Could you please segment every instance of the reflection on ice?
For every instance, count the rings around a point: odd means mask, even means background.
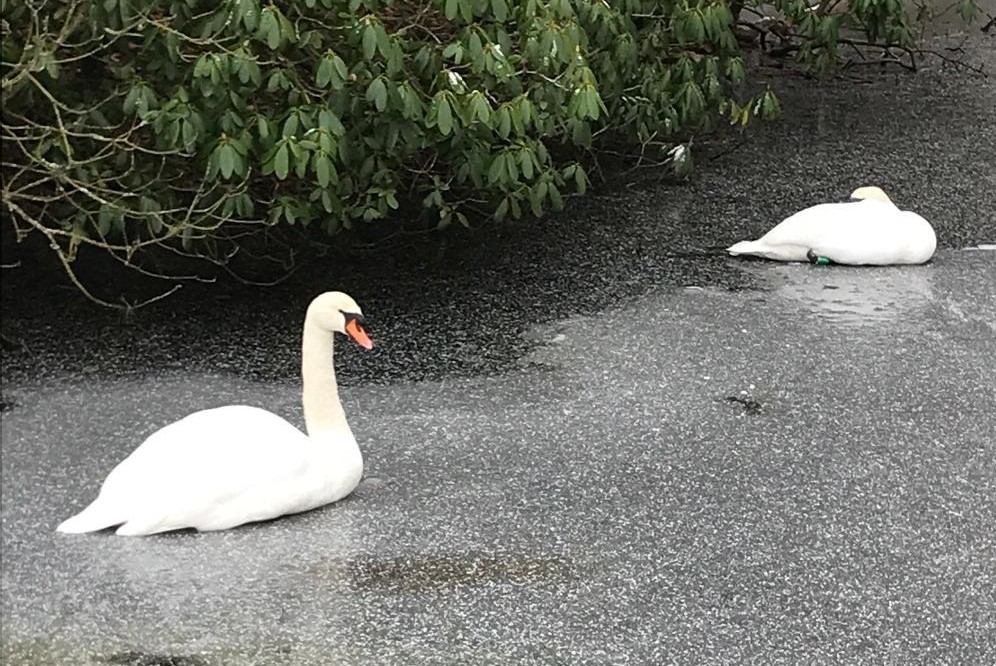
[[[920,313],[933,302],[933,271],[931,266],[899,267],[814,267],[796,264],[766,264],[748,268],[753,272],[764,272],[772,285],[771,294],[775,297],[798,303],[803,311],[854,326],[878,325],[884,323],[899,323]]]

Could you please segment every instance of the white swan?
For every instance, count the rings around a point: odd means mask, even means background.
[[[97,498],[86,509],[57,526],[59,532],[78,533],[95,531],[118,525],[117,535],[144,535],[184,528],[218,530],[312,509],[345,497],[357,486],[363,472],[363,458],[349,427],[339,398],[333,363],[333,332],[346,333],[367,350],[374,345],[360,324],[362,312],[353,299],[342,292],[327,292],[313,299],[306,313],[302,341],[303,404],[307,435],[277,415],[256,407],[234,405],[196,412],[155,432],[109,473]]]
[[[751,255],[774,260],[865,265],[922,264],[932,257],[936,248],[936,236],[930,224],[918,214],[898,209],[879,187],[860,187],[852,193],[850,202],[819,204],[803,210],[785,219],[758,240],[738,242],[726,250],[732,255]]]

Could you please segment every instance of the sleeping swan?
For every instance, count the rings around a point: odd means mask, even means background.
[[[861,187],[853,192],[849,202],[819,204],[796,213],[783,221],[756,241],[742,241],[727,248],[731,255],[750,255],[775,260],[862,265],[922,264],[931,258],[936,248],[936,236],[930,224],[918,214],[898,209],[879,187]]]
[[[234,405],[198,411],[153,433],[136,450],[109,473],[97,498],[86,509],[57,526],[59,532],[82,533],[118,526],[118,535],[145,535],[177,529],[221,530],[247,523],[309,510],[346,497],[358,484],[364,468],[361,453],[349,427],[339,398],[333,363],[333,333],[345,333],[368,351],[374,345],[360,324],[362,311],[352,298],[341,292],[326,292],[315,298],[308,308],[304,324],[302,347],[303,404],[307,435],[277,415],[257,407]]]

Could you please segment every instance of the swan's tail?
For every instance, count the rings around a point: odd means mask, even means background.
[[[735,256],[747,254],[748,255],[758,254],[761,250],[757,245],[757,241],[741,241],[727,248],[727,252],[731,255]]]
[[[62,522],[57,528],[57,532],[70,533],[82,533],[98,531],[125,522],[127,518],[121,516],[119,512],[109,509],[106,504],[101,503],[100,497],[80,513]]]

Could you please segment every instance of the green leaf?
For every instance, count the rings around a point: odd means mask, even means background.
[[[382,24],[379,21],[376,25],[377,48],[381,55],[386,58],[390,56],[391,50],[391,43],[390,38]]]
[[[327,154],[319,153],[316,157],[315,168],[316,166],[316,173],[319,183],[323,187],[327,187],[330,185],[337,185],[339,182],[337,171],[331,159]]]
[[[98,221],[96,227],[99,237],[106,237],[110,231],[113,217],[112,213],[108,207],[102,206],[98,215]]]
[[[283,127],[282,136],[286,137],[295,136],[299,127],[300,117],[298,113],[291,111],[285,121]]]
[[[205,54],[196,60],[193,72],[194,77],[207,77],[210,75],[211,67],[211,62],[209,54]]]
[[[507,18],[509,13],[508,6],[505,0],[491,0],[492,13],[493,13],[495,19],[500,22],[504,22]]]
[[[493,117],[495,120],[495,124],[494,128],[500,137],[507,139],[511,131],[511,126],[512,124],[510,111],[508,105],[502,105]]]
[[[436,124],[441,134],[447,136],[451,133],[453,125],[452,109],[446,96],[440,93],[438,96]]]
[[[819,24],[819,33],[822,41],[827,44],[835,43],[837,40],[837,22],[835,17],[830,16],[822,19]]]
[[[684,27],[684,36],[687,41],[695,43],[701,43],[705,41],[705,29],[702,18],[698,10],[692,10],[686,16]]]
[[[249,134],[244,132],[240,137],[231,138],[229,143],[233,148],[238,156],[245,157],[249,152],[249,145],[251,141],[251,138]]]
[[[258,85],[261,81],[261,71],[258,65],[254,60],[248,58],[244,58],[237,61],[237,70],[240,82],[244,84],[250,84]]]
[[[738,121],[742,127],[748,124],[750,117],[751,105],[747,104],[739,112],[731,116],[731,124],[736,124]]]
[[[576,88],[572,92],[568,101],[567,110],[567,115],[572,118],[576,118],[580,117],[579,111],[579,107],[581,99],[581,88]]]
[[[523,95],[519,99],[517,106],[517,110],[524,126],[528,126],[532,121],[534,113],[533,105],[529,98]]]
[[[316,85],[321,88],[327,87],[331,81],[334,73],[332,62],[329,57],[324,57],[319,63],[315,78]]]
[[[274,160],[274,172],[279,180],[285,180],[289,173],[289,150],[286,142],[284,142],[277,151]]]
[[[254,0],[238,0],[237,7],[237,20],[241,21],[247,30],[253,31],[258,23],[260,12],[259,4]]]
[[[582,166],[578,163],[574,172],[575,183],[578,194],[583,195],[586,193],[588,179]]]
[[[509,205],[509,201],[508,197],[504,197],[495,210],[494,215],[495,219],[499,221],[503,220],[506,216],[508,211]]]
[[[287,75],[282,70],[278,69],[271,74],[267,84],[267,89],[269,92],[273,92],[277,90],[287,90],[291,88],[292,84]]]
[[[726,66],[726,74],[732,83],[737,84],[742,83],[745,77],[745,71],[743,61],[738,57],[728,59]]]
[[[475,89],[469,97],[469,121],[477,120],[485,124],[489,123],[491,112],[491,107],[483,93]]]
[[[560,193],[555,184],[551,182],[549,185],[549,195],[553,208],[558,211],[563,209],[564,203]]]
[[[529,194],[530,204],[532,212],[535,217],[541,217],[543,212],[542,207],[542,197],[540,194],[540,188],[537,186],[529,189]]]
[[[454,63],[458,65],[462,62],[464,50],[462,45],[454,41],[445,47],[442,54],[444,58],[452,59]]]
[[[978,8],[974,0],[961,0],[958,7],[958,11],[959,15],[965,23],[971,23],[975,18]],[[991,21],[989,25],[993,25]]]
[[[175,119],[167,126],[164,137],[168,145],[172,146],[176,146],[179,138],[182,121],[179,119]]]
[[[337,55],[333,55],[333,65],[336,73],[343,83],[348,79],[349,74],[348,69],[344,61]]]
[[[306,175],[308,164],[311,156],[311,152],[303,151],[295,154],[295,160],[294,164],[296,177],[303,179]]]
[[[383,77],[376,77],[370,84],[366,92],[366,101],[373,103],[378,111],[382,112],[386,109],[388,97],[387,88],[385,83]]]
[[[323,190],[321,194],[321,199],[323,208],[327,213],[331,213],[335,210],[333,198],[332,197],[328,190]]]
[[[572,128],[572,142],[576,145],[587,148],[591,147],[592,137],[589,123],[579,120],[575,120],[571,122]]]
[[[532,150],[527,147],[523,147],[519,152],[518,157],[519,165],[522,173],[526,180],[532,180],[534,172],[534,155]]]
[[[278,10],[271,6],[264,10],[266,13],[260,27],[265,33],[266,42],[271,50],[277,50],[280,46],[282,42],[281,28],[277,15]],[[269,17],[269,21],[264,20]]]
[[[271,125],[268,120],[262,116],[257,116],[257,132],[261,140],[267,140],[272,133]]]
[[[459,11],[459,0],[446,0],[444,8],[444,14],[447,19],[452,20],[456,18]]]
[[[197,129],[193,121],[193,114],[182,122],[182,132],[183,144],[186,151],[191,152],[196,148]]]
[[[514,183],[519,181],[519,168],[511,152],[504,153],[504,163],[507,174],[507,183]]]
[[[235,150],[231,145],[226,143],[222,145],[219,155],[219,162],[221,175],[226,179],[230,178],[235,170],[235,164],[237,157]]]
[[[534,188],[541,203],[547,196],[548,192],[548,181],[542,179]]]
[[[368,21],[362,36],[362,46],[364,57],[367,61],[373,60],[377,47],[377,36],[376,31],[372,23]]]
[[[512,106],[510,110],[510,115],[514,132],[520,135],[526,135],[526,128],[520,106]]]
[[[593,87],[588,87],[584,92],[584,106],[586,117],[597,121],[600,112],[599,97]]]
[[[157,214],[149,215],[148,221],[149,220],[150,229],[152,230],[153,234],[160,234],[164,226],[163,220],[161,215]]]
[[[208,168],[206,176],[207,180],[215,180],[220,170],[220,156],[223,145],[219,143],[212,151],[208,161]]]
[[[774,93],[770,90],[767,90],[764,94],[761,100],[761,115],[762,119],[772,119],[778,116],[780,112],[780,108],[778,100]]]
[[[453,217],[451,211],[447,208],[439,211],[439,222],[437,223],[436,230],[442,230],[448,227],[452,223]]]
[[[506,155],[500,154],[493,159],[488,171],[488,182],[493,185],[503,182],[506,171],[504,164]]]
[[[482,61],[483,53],[483,46],[482,41],[478,33],[475,31],[470,34],[468,41],[468,50],[472,62],[479,65]]]
[[[345,134],[345,128],[336,114],[331,109],[324,109],[319,112],[318,119],[319,127],[328,131],[335,135],[340,137]]]
[[[142,84],[135,84],[128,92],[123,103],[123,111],[127,114],[131,114],[135,111],[138,99],[141,93]]]
[[[280,47],[281,38],[280,33],[280,24],[275,18],[269,30],[266,34],[266,45],[275,51]]]

